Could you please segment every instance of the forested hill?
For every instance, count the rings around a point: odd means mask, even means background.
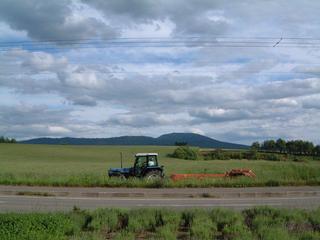
[[[169,134],[161,135],[160,137],[156,138],[144,136],[126,136],[107,138],[72,138],[68,137],[62,138],[37,138],[23,141],[19,141],[19,143],[32,144],[57,144],[80,145],[149,145],[170,146],[180,144],[187,144],[191,146],[196,146],[204,148],[214,148],[237,149],[245,149],[249,147],[245,145],[219,141],[199,134],[189,133],[171,133]]]

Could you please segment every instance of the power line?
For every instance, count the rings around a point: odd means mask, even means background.
[[[241,74],[242,73],[250,73],[262,75],[277,74],[312,74],[310,75],[316,74],[320,74],[320,71],[316,72],[316,71],[309,72],[305,71],[273,71],[245,70],[241,70],[233,69],[231,70],[206,70],[202,71],[192,70],[165,70],[161,71],[157,70],[157,71],[152,70],[148,71],[144,70],[140,71],[104,71],[106,72],[95,70],[87,70],[68,72],[69,73],[90,73],[111,74],[178,74],[176,75],[182,74],[186,74],[193,73],[197,74],[201,73],[206,74],[223,73],[230,73],[232,74],[237,73]],[[37,74],[51,74],[56,72],[44,71],[41,73],[34,73]],[[17,73],[13,71],[12,71],[11,72],[12,73]],[[7,73],[11,73],[8,70]]]
[[[282,38],[276,40],[275,38],[260,37],[244,38],[228,37],[211,39],[196,37],[185,37],[183,38],[121,38],[99,39],[63,39],[49,40],[27,41],[15,41],[0,42],[0,51],[8,51],[14,48],[24,48],[35,51],[38,50],[49,50],[72,49],[101,48],[148,48],[169,48],[173,47],[176,48],[180,47],[187,48],[193,47],[206,48],[213,48],[217,47],[230,48],[269,48],[273,47],[290,48],[320,48],[320,39],[310,38]]]
[[[1,52],[4,52],[9,51],[14,49],[19,50],[42,51],[48,50],[55,51],[59,51],[69,49],[98,49],[121,48],[192,48],[246,48],[274,48],[273,46],[261,45],[144,45],[146,46],[140,45],[109,45],[107,46],[95,46],[65,47],[61,48],[53,47],[46,47],[26,48],[24,49],[15,47],[9,48],[0,49]],[[320,48],[320,45],[315,45],[311,46],[307,45],[278,45],[277,48],[293,48],[312,49],[316,49]]]
[[[271,37],[239,37],[224,35],[210,35],[208,36],[183,36],[161,37],[126,37],[98,38],[85,38],[63,39],[54,39],[32,40],[12,41],[8,41],[0,42],[1,43],[15,43],[38,42],[49,42],[53,43],[60,42],[68,42],[91,41],[100,41],[121,40],[162,40],[195,39],[238,39],[255,40],[259,39],[266,40],[272,40],[273,42],[280,39],[281,38],[284,40],[301,40],[316,41],[320,41],[320,38],[308,37],[281,37],[277,36]]]

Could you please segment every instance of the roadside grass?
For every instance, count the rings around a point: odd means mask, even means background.
[[[309,160],[305,162],[283,161],[245,160],[216,160],[210,161],[200,160],[196,161],[176,159],[167,157],[167,155],[173,151],[174,147],[144,146],[78,146],[56,145],[34,145],[12,144],[0,144],[0,184],[5,185],[73,186],[81,186],[128,187],[232,187],[259,186],[275,186],[306,185],[320,185],[320,161]],[[130,179],[130,181],[124,181],[120,179],[109,179],[107,175],[107,170],[111,167],[120,167],[120,152],[123,152],[123,166],[128,167],[133,166],[134,154],[138,152],[159,152],[159,163],[165,167],[165,172],[166,176],[165,181],[149,183],[139,179]],[[234,168],[250,168],[256,173],[257,177],[253,179],[244,177],[235,178],[194,180],[192,179],[175,182],[171,181],[168,177],[173,173],[223,173]]]
[[[174,239],[252,239],[319,239],[320,235],[319,223],[320,208],[312,211],[292,209],[277,209],[266,207],[261,207],[244,210],[239,212],[226,209],[218,209],[206,210],[202,209],[180,210],[151,208],[145,209],[99,209],[92,211],[81,210],[76,207],[72,212],[62,213],[0,213],[0,239],[12,240],[17,239],[47,239],[51,240],[70,239],[74,240],[85,239],[161,239],[169,240]]]

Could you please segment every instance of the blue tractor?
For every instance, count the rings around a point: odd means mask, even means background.
[[[123,179],[126,179],[130,177],[144,178],[147,180],[151,180],[160,179],[164,177],[164,171],[163,166],[159,166],[158,163],[158,154],[156,153],[137,153],[135,156],[135,162],[133,167],[127,168],[109,168],[108,173],[109,177],[115,177]]]

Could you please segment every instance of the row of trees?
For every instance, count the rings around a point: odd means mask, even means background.
[[[2,136],[0,136],[0,143],[16,143],[16,140],[14,138],[10,138]]]
[[[261,143],[257,142],[254,142],[251,147],[252,149],[260,151],[275,152],[292,154],[303,155],[311,155],[320,156],[320,145],[315,146],[312,142],[300,140],[296,140],[286,141],[283,139],[279,138],[278,140],[267,140]]]

